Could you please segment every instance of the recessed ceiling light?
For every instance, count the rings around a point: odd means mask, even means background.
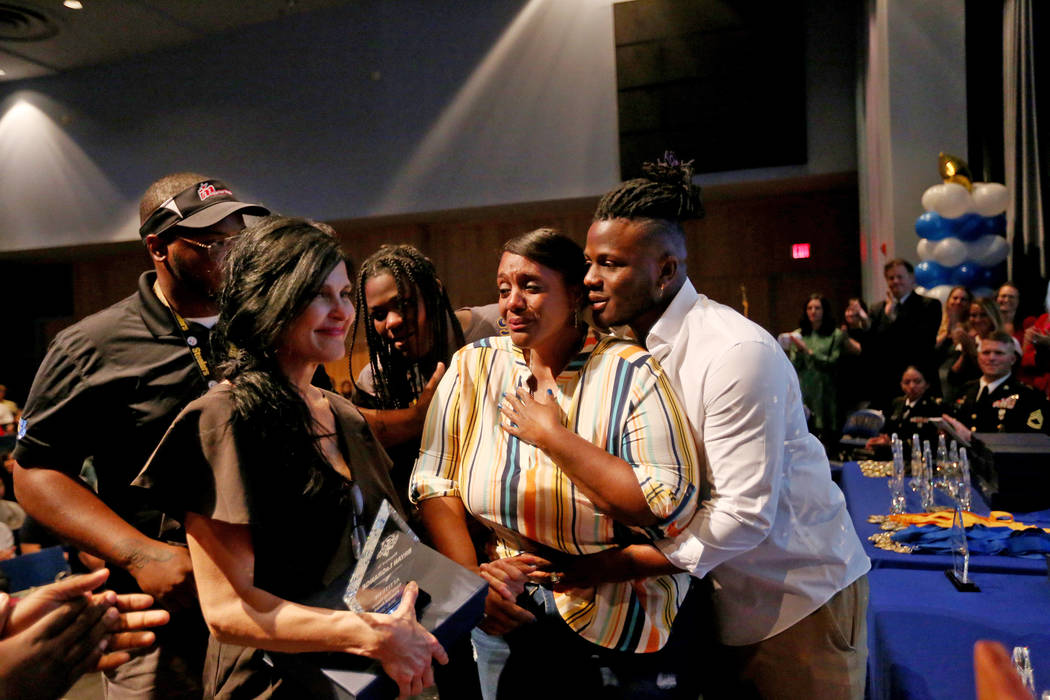
[[[64,0],[63,5],[67,8],[75,10],[79,10],[83,8],[83,4],[78,0]]]
[[[2,69],[0,69],[0,76],[4,76],[6,75],[6,71]]]

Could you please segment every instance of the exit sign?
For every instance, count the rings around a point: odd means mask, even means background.
[[[810,257],[810,243],[799,243],[792,245],[792,259],[802,259]]]

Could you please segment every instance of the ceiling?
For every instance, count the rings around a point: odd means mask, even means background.
[[[345,4],[349,0],[81,0],[84,9],[75,10],[64,7],[62,0],[0,0],[0,82],[43,76],[89,66],[115,62],[133,56],[188,43],[207,35],[221,33],[252,24],[271,21],[294,14]]]

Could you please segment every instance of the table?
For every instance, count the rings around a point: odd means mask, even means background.
[[[880,530],[879,525],[867,522],[868,515],[889,513],[890,491],[888,487],[888,477],[872,478],[864,476],[856,462],[843,465],[841,485],[854,526],[872,563],[872,569],[895,568],[942,570],[951,568],[951,556],[946,554],[926,554],[893,552],[875,547],[867,538]],[[981,572],[1047,574],[1047,564],[1044,559],[1031,559],[994,555],[972,555],[970,559],[970,571],[975,573]],[[1031,514],[1015,514],[1015,519],[1022,522],[1045,526],[1050,524],[1050,514],[1046,510]],[[908,512],[921,512],[919,505],[919,495],[905,485]],[[973,501],[973,512],[985,516],[991,511],[975,489]]]
[[[871,594],[868,612],[868,697],[872,700],[891,698],[959,700],[976,697],[972,661],[974,643],[983,638],[1001,642],[1009,653],[1015,645],[1029,646],[1032,659],[1037,696],[1050,685],[1050,584],[1045,575],[982,573],[973,576],[982,591],[978,593],[958,593],[942,572],[920,569],[880,568],[868,573]]]

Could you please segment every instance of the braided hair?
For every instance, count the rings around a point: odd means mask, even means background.
[[[446,291],[431,260],[415,247],[405,244],[385,244],[362,263],[356,284],[357,306],[361,310],[355,319],[353,335],[356,343],[357,327],[363,318],[373,380],[373,392],[380,409],[404,408],[411,405],[419,395],[427,378],[431,376],[439,362],[448,363],[454,349],[465,344],[463,331],[453,311]],[[371,320],[365,294],[366,281],[388,273],[397,287],[397,302],[403,317],[414,319],[417,300],[422,297],[431,345],[420,359],[410,361],[394,349],[389,341],[377,333]]]
[[[594,217],[595,221],[620,218],[629,219],[651,219],[669,223],[672,228],[681,232],[680,221],[703,218],[704,210],[700,194],[700,187],[692,184],[693,161],[680,162],[672,152],[666,152],[663,160],[643,164],[644,177],[628,180],[604,195],[600,200]]]

